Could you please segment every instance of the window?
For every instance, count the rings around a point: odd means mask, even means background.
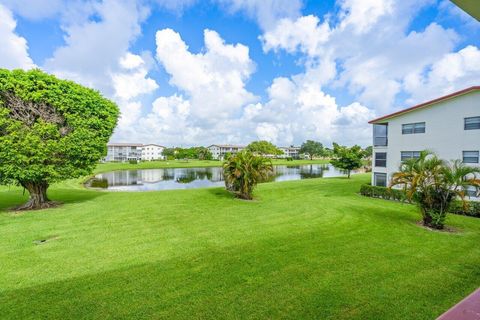
[[[479,151],[463,151],[463,162],[466,163],[479,163]]]
[[[374,146],[387,146],[388,144],[388,138],[387,140],[388,132],[388,124],[374,124],[373,128],[374,132],[373,137],[374,135]]]
[[[375,186],[387,187],[387,178],[386,173],[374,173],[374,182]]]
[[[474,188],[468,188],[466,191],[467,195],[470,197],[476,197],[480,195],[478,194],[476,189]]]
[[[478,117],[469,117],[464,119],[464,129],[467,130],[471,130],[480,129],[480,116],[476,116]]]
[[[410,159],[414,159],[412,158],[418,159],[420,156],[420,151],[401,151],[401,161],[404,161]]]
[[[412,134],[425,133],[425,122],[418,122],[420,123],[403,124],[402,127],[402,134]]]
[[[379,152],[375,153],[375,166],[378,167],[386,167],[387,155],[387,153],[383,152]]]

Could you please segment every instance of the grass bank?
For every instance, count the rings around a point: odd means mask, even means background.
[[[369,181],[369,175],[362,174],[347,178],[317,179],[261,184],[256,193],[256,201],[248,202],[234,199],[221,188],[135,193],[116,192],[111,193],[72,189],[67,184],[51,187],[50,198],[64,202],[61,208],[12,215],[5,209],[26,200],[20,190],[0,191],[0,297],[0,319],[7,319],[133,319],[367,319],[433,319],[480,285],[480,219],[449,215],[447,223],[457,229],[457,233],[434,232],[418,227],[415,223],[419,218],[414,206],[363,197],[357,194],[361,184]]]

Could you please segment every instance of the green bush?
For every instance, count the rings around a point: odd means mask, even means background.
[[[360,194],[364,196],[404,202],[408,202],[404,190],[386,188],[386,187],[373,186],[369,184],[362,185],[360,190]],[[463,215],[475,217],[480,217],[480,202],[474,201],[467,201],[465,205],[459,200],[454,200],[450,206],[449,212],[460,215]],[[439,219],[442,217],[438,217]]]
[[[476,217],[480,217],[480,202],[476,201],[471,201],[467,202],[465,206],[463,205],[462,201],[461,201],[455,200],[457,201],[453,201],[450,207],[450,211],[453,213],[463,215]]]
[[[139,162],[136,160],[129,160],[129,164],[136,164]]]
[[[386,188],[387,187],[379,187],[366,184],[361,186],[360,193],[365,196],[377,198],[382,198],[382,199],[399,201],[404,202],[407,200],[406,197],[405,192],[402,190]]]

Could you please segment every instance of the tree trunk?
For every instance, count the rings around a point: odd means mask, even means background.
[[[347,170],[347,175],[348,179],[350,179],[351,171],[352,170]]]
[[[430,227],[432,224],[432,217],[428,214],[424,214],[423,217],[423,225],[426,226]]]
[[[56,203],[49,200],[47,195],[48,183],[44,181],[40,182],[22,182],[21,185],[26,189],[27,189],[30,195],[28,202],[16,208],[16,210],[31,210],[48,208],[52,207],[56,205]]]

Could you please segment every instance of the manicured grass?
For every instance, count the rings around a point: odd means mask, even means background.
[[[359,186],[369,180],[369,175],[356,175],[350,180],[343,178],[319,179],[261,184],[256,193],[257,201],[249,202],[234,199],[220,188],[139,193],[109,192],[74,189],[65,184],[51,188],[50,197],[66,203],[59,208],[13,215],[5,209],[26,200],[17,189],[0,191],[0,319],[331,319],[433,319],[480,285],[480,219],[451,215],[446,223],[457,229],[457,233],[433,232],[417,226],[418,215],[415,206],[358,196]],[[34,244],[38,239],[52,239],[42,244]]]
[[[212,160],[210,161],[206,160],[202,161],[198,160],[171,160],[169,161],[145,161],[137,164],[123,163],[102,163],[98,165],[95,171],[97,173],[117,170],[140,169],[169,168],[181,168],[204,167],[221,167],[224,162]],[[329,164],[329,159],[304,160],[297,160],[289,161],[282,159],[273,159],[272,162],[275,165],[297,165],[320,164]]]

